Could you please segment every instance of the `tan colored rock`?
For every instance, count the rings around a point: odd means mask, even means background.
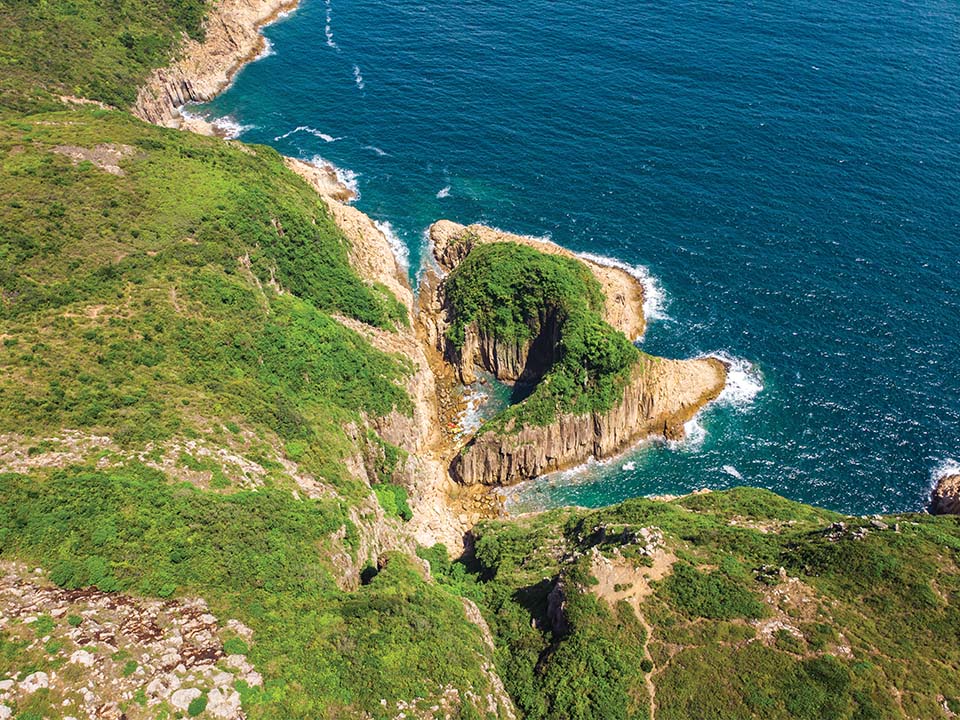
[[[930,512],[934,514],[949,514],[960,515],[960,474],[952,474],[941,477],[932,493]]]
[[[208,124],[186,121],[179,109],[188,102],[207,102],[227,86],[240,67],[263,51],[266,42],[258,30],[277,18],[283,12],[296,7],[297,0],[217,0],[205,24],[205,36],[202,43],[188,38],[184,39],[179,59],[168,67],[155,70],[141,89],[131,111],[145,121],[169,127],[185,128],[204,134],[215,134],[215,129]]]
[[[705,404],[719,396],[726,380],[726,366],[718,359],[670,360],[643,355],[634,368],[622,401],[607,412],[560,416],[551,424],[539,427],[507,428],[502,433],[488,432],[472,438],[451,462],[452,477],[466,485],[506,485],[578,465],[592,457],[602,459],[622,451],[645,437],[655,436],[673,440],[683,437],[683,427]],[[444,334],[452,319],[444,298],[442,278],[428,271],[421,286],[419,320],[425,337],[452,363],[461,381],[469,383],[476,379],[476,368],[483,368],[505,381],[535,381],[557,360],[552,353],[560,332],[554,318],[541,317],[542,337],[536,338],[538,357],[531,358],[532,343],[503,343],[473,327],[467,328],[464,345],[458,350],[449,347]],[[585,262],[601,284],[606,297],[605,320],[632,338],[643,332],[643,288],[639,281],[624,270],[586,261],[548,241],[512,235],[478,225],[466,227],[447,221],[438,221],[430,229],[434,255],[441,270],[450,273],[477,244],[510,241]]]
[[[345,202],[356,199],[356,193],[341,182],[334,167],[329,162],[319,166],[308,162],[284,156],[283,160],[286,166],[299,175],[322,197]],[[367,218],[368,222],[372,225],[372,221]]]
[[[193,700],[200,697],[202,693],[198,688],[183,688],[174,692],[170,698],[170,703],[175,708],[179,710],[186,711],[190,704]]]
[[[487,432],[472,439],[454,461],[452,471],[456,479],[465,484],[506,485],[579,465],[591,457],[602,459],[622,451],[644,438],[654,436],[670,439],[683,438],[683,424],[693,417],[705,404],[718,396],[725,384],[726,370],[721,361],[711,358],[692,360],[671,360],[644,356],[634,368],[631,381],[625,389],[623,401],[607,412],[582,415],[563,414],[549,425],[524,427],[515,432],[508,426],[503,433]]]

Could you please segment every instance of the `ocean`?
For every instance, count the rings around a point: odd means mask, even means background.
[[[428,4],[383,0],[304,0],[297,10],[263,31],[270,46],[261,58],[243,69],[226,93],[194,111],[220,120],[244,141],[268,144],[295,158],[330,160],[361,194],[356,204],[390,234],[415,277],[424,251],[424,230],[436,219],[477,222],[536,236],[631,266],[647,283],[649,326],[642,348],[671,358],[719,353],[733,363],[732,381],[720,400],[699,415],[683,443],[647,443],[614,460],[526,483],[510,492],[513,511],[569,504],[600,506],[634,496],[749,485],[845,512],[864,514],[922,509],[936,473],[960,459],[960,5],[954,0],[878,0],[874,2],[677,0],[666,3],[557,0],[443,0]]]

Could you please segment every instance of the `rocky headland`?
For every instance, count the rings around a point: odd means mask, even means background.
[[[670,360],[641,354],[622,392],[622,399],[609,409],[580,414],[560,413],[548,424],[520,426],[512,419],[500,428],[484,431],[469,439],[451,461],[451,473],[463,485],[506,485],[578,465],[590,458],[602,459],[615,454],[646,437],[682,438],[684,424],[723,390],[727,368],[718,359]],[[447,333],[455,318],[445,294],[444,275],[451,272],[479,245],[507,242],[528,246],[546,254],[575,258],[570,252],[548,241],[510,234],[476,225],[467,227],[443,220],[431,226],[430,235],[438,271],[427,271],[420,289],[420,322],[425,340],[442,356],[462,382],[474,382],[477,370],[483,370],[506,382],[536,382],[556,360],[559,332],[557,319],[548,313],[542,318],[540,335],[521,342],[505,342],[474,324],[468,326],[462,346],[454,349]],[[631,339],[643,334],[643,288],[637,279],[620,269],[578,259],[585,264],[599,283],[604,295],[603,319]]]
[[[204,134],[215,134],[215,129],[203,120],[185,117],[180,109],[189,102],[208,102],[228,86],[236,72],[246,63],[256,58],[265,48],[265,41],[259,30],[282,14],[295,8],[299,0],[219,0],[210,8],[202,42],[185,36],[178,56],[169,66],[155,70],[141,88],[131,112],[145,121],[168,127],[187,129]]]

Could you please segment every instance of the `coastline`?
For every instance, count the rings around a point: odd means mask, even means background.
[[[417,408],[414,423],[392,420],[375,424],[383,438],[405,449],[413,460],[407,479],[416,502],[410,531],[426,545],[438,540],[455,547],[481,518],[503,516],[504,487],[459,485],[449,475],[449,465],[461,445],[442,430],[459,408],[454,379],[436,348],[435,330],[424,319],[422,303],[418,316],[414,293],[383,232],[363,213],[345,204],[357,197],[337,176],[335,168],[284,157],[286,166],[305,180],[322,197],[338,226],[352,242],[351,263],[364,280],[385,284],[407,308],[412,327],[393,337],[369,328],[358,329],[377,345],[404,353],[417,367],[407,389]],[[137,117],[157,125],[223,138],[215,124],[183,112],[186,103],[208,101],[227,88],[243,65],[257,59],[268,45],[260,30],[297,7],[300,0],[221,0],[209,11],[204,42],[186,40],[178,58],[168,67],[155,70],[139,93],[132,111]],[[615,264],[582,257],[555,243],[536,238],[523,238],[540,251],[580,259],[598,277],[609,300],[605,319],[633,340],[641,339],[646,329],[646,290],[639,278]],[[468,228],[440,220],[430,229],[432,242],[442,245],[462,229],[478,234],[478,241],[517,240],[517,236],[477,225]],[[631,433],[615,441],[612,455],[618,455],[648,435]]]
[[[211,100],[229,86],[237,72],[246,64],[257,59],[268,45],[260,30],[297,8],[300,0],[219,0],[211,8],[205,23],[205,36],[202,43],[186,37],[175,60],[168,66],[154,70],[139,91],[131,112],[140,119],[161,126],[187,130],[206,135],[222,135],[214,124],[200,118],[183,116],[182,107],[191,102],[205,102]]]

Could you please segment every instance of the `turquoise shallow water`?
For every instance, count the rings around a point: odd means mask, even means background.
[[[790,497],[850,512],[896,511],[923,507],[935,469],[960,455],[960,5],[953,0],[841,3],[811,0],[736,3],[708,0],[658,3],[474,0],[420,4],[388,0],[305,0],[296,12],[266,30],[273,53],[246,67],[229,90],[199,112],[237,122],[244,138],[308,160],[318,155],[355,174],[360,208],[389,227],[408,250],[413,274],[419,266],[424,228],[440,216],[548,237],[575,250],[603,255],[646,269],[664,295],[643,344],[649,352],[680,357],[720,351],[738,360],[737,386],[700,417],[691,439],[677,446],[648,445],[603,466],[537,481],[519,490],[518,508],[571,503],[594,506],[637,495],[746,484],[767,487]]]

